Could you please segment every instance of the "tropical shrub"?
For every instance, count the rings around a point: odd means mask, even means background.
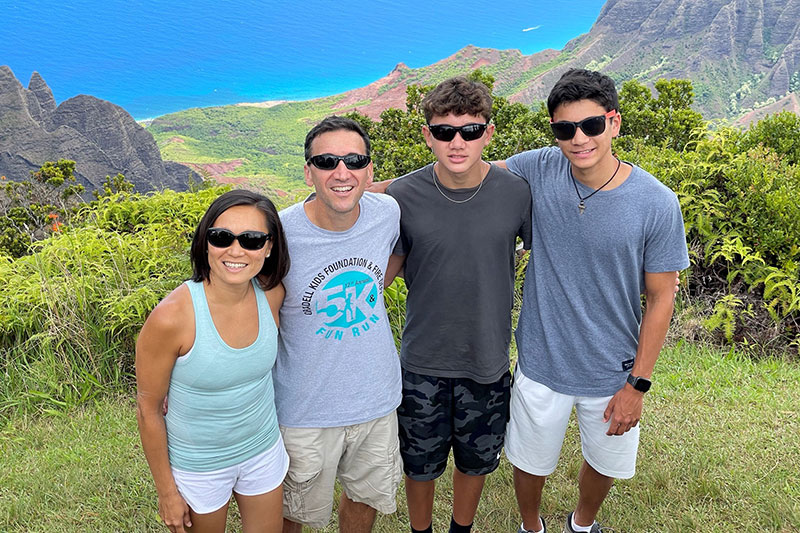
[[[0,301],[0,372],[16,378],[4,380],[0,386],[0,411],[13,405],[44,403],[51,406],[85,400],[103,389],[129,383],[132,371],[135,337],[147,315],[164,296],[191,275],[189,248],[194,228],[210,203],[227,188],[219,187],[194,193],[167,192],[144,196],[118,193],[82,207],[64,231],[33,244],[30,254],[18,258],[0,257],[0,283],[4,288]]]
[[[31,244],[61,230],[68,221],[75,207],[82,202],[80,195],[84,189],[82,185],[78,184],[74,175],[75,161],[61,159],[56,162],[46,162],[36,171],[31,171],[29,179],[21,181],[15,181],[4,176],[0,177],[0,253],[14,257],[19,257],[27,253]]]

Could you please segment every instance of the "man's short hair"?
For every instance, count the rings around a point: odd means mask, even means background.
[[[618,96],[614,81],[609,77],[599,72],[582,69],[570,69],[564,73],[552,89],[548,97],[547,104],[549,114],[551,118],[556,110],[560,105],[586,99],[594,101],[608,111],[619,109]]]
[[[426,95],[422,103],[423,110],[427,124],[431,121],[434,116],[444,116],[451,113],[457,116],[464,115],[483,116],[488,123],[491,118],[492,106],[492,98],[488,87],[483,83],[470,80],[463,76],[458,76],[446,80],[442,82]]]
[[[334,115],[325,118],[310,130],[305,139],[304,150],[304,157],[307,162],[311,157],[311,146],[314,139],[319,136],[325,133],[342,130],[351,131],[360,135],[364,142],[366,150],[366,156],[370,155],[371,146],[369,138],[367,134],[358,122],[348,118]]]

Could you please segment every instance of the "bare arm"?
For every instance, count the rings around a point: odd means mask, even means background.
[[[276,327],[279,327],[279,311],[283,303],[285,296],[285,288],[281,282],[279,284],[266,292],[266,296],[269,303]]]
[[[491,163],[501,168],[507,169],[508,168],[505,160],[498,160],[496,161],[492,161]]]
[[[637,351],[634,365],[631,373],[635,376],[651,378],[658,357],[662,348],[673,312],[676,272],[664,272],[662,273],[645,273],[646,305],[640,331]],[[611,399],[604,413],[604,422],[611,420],[607,435],[621,435],[637,425],[641,417],[644,393],[637,391],[627,383]]]
[[[365,189],[369,192],[378,193],[385,193],[386,189],[395,179],[389,179],[382,181],[374,181]]]
[[[405,256],[403,255],[392,254],[389,259],[384,282],[384,286],[387,287],[393,282],[394,278],[398,276],[403,277],[403,268],[405,260]]]
[[[168,391],[171,373],[178,356],[188,351],[186,329],[187,313],[185,307],[188,299],[188,309],[191,310],[191,301],[187,287],[181,286],[165,298],[149,316],[140,333],[136,348],[137,418],[143,450],[153,476],[158,496],[159,513],[166,526],[173,532],[185,532],[184,527],[191,527],[189,507],[179,493],[172,474],[167,451],[167,437],[163,406]],[[188,318],[193,324],[193,313]],[[190,339],[194,338],[192,326]]]

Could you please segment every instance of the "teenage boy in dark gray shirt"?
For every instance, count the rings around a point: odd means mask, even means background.
[[[444,472],[451,446],[455,459],[453,509],[450,532],[470,532],[486,475],[498,467],[508,417],[510,396],[509,351],[514,284],[514,254],[518,236],[529,249],[531,235],[530,190],[522,179],[482,160],[482,149],[489,144],[495,127],[490,123],[492,102],[487,86],[459,77],[444,81],[425,97],[423,107],[427,124],[422,130],[438,161],[394,181],[386,191],[401,205],[401,235],[394,251],[393,265],[404,262],[404,276],[408,289],[406,326],[402,336],[403,399],[398,412],[401,451],[406,477],[406,491],[412,531],[431,532],[435,479]]]

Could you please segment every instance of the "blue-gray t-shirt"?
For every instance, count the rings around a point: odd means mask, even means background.
[[[682,215],[676,195],[649,173],[635,166],[627,179],[615,189],[599,191],[587,200],[584,213],[580,214],[568,160],[556,146],[521,153],[506,160],[508,168],[528,181],[532,195],[533,236],[531,258],[526,272],[521,313],[516,334],[521,370],[527,377],[563,394],[587,396],[611,396],[624,385],[637,350],[642,313],[640,296],[644,290],[644,274],[682,270],[689,265]],[[581,196],[585,198],[594,190],[576,181]]]

